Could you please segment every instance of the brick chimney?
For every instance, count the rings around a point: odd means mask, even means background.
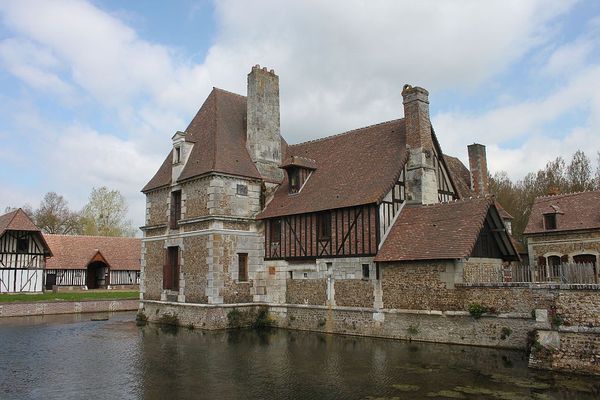
[[[266,181],[279,182],[283,179],[283,172],[279,167],[282,161],[280,127],[279,86],[279,78],[273,71],[256,64],[248,75],[247,100],[247,139],[246,143],[248,151],[260,174]]]
[[[406,136],[406,144],[409,155],[407,166],[406,187],[408,204],[429,204],[438,202],[437,181],[433,160],[434,154],[431,125],[429,114],[429,108],[428,91],[420,87],[413,87],[409,85],[405,85],[402,92],[404,108],[404,116]]]
[[[471,176],[471,188],[474,193],[479,196],[489,195],[489,181],[485,146],[481,144],[473,144],[468,146],[469,165]]]

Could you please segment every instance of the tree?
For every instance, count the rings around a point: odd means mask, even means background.
[[[81,234],[82,230],[81,217],[80,213],[70,210],[67,202],[62,195],[52,192],[48,192],[44,197],[39,207],[33,214],[33,218],[36,224],[43,232],[51,234]]]
[[[577,150],[572,159],[570,164],[567,169],[568,185],[569,192],[576,192],[588,190],[593,190],[594,186],[592,175],[591,163],[589,159],[582,150]]]
[[[29,217],[33,217],[34,212],[30,204],[24,204],[21,208]],[[18,209],[19,207],[7,206],[6,208],[5,206],[4,214],[6,214],[14,211]]]
[[[600,151],[598,151],[597,154],[597,165],[595,179],[596,190],[600,190]]]
[[[83,208],[83,232],[87,235],[112,236],[132,236],[136,233],[130,221],[126,219],[128,207],[125,199],[118,190],[110,190],[105,186],[98,188],[93,188],[89,198],[89,203]]]

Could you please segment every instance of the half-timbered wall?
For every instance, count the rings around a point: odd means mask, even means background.
[[[380,224],[379,226],[380,230],[379,237],[383,237],[393,223],[395,218],[401,209],[405,199],[405,178],[406,166],[405,166],[398,180],[392,189],[386,195],[379,206],[379,220]]]
[[[46,276],[52,274],[56,274],[56,286],[86,286],[86,269],[46,269]]]
[[[15,292],[34,292],[41,291],[43,287],[43,270],[45,263],[44,247],[35,233],[27,231],[7,231],[0,239],[0,293]]]
[[[439,202],[446,202],[454,200],[458,198],[458,197],[449,177],[449,174],[444,162],[442,161],[439,153],[434,149],[434,166],[436,170],[436,174],[438,189],[438,198]]]
[[[374,255],[376,253],[379,237],[377,230],[378,222],[377,205],[367,205],[338,209],[324,212],[301,214],[269,219],[265,221],[265,259],[314,258],[360,256]],[[327,229],[322,225],[328,221],[329,232],[322,232]],[[276,228],[280,223],[280,229]]]
[[[110,272],[110,285],[138,285],[140,281],[140,272],[132,270],[115,270]]]

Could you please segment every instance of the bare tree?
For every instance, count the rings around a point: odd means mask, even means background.
[[[89,203],[83,208],[83,232],[87,235],[114,236],[132,236],[136,233],[130,221],[126,218],[128,207],[125,199],[118,190],[110,190],[105,186],[98,188],[93,188],[89,198]]]
[[[63,196],[53,192],[48,192],[44,197],[38,209],[33,213],[33,217],[37,226],[45,233],[54,234],[80,234],[82,231],[81,217],[80,213],[73,211],[69,208],[68,203]]]
[[[572,159],[570,164],[567,169],[567,174],[569,186],[569,191],[574,192],[589,190],[593,190],[594,186],[592,175],[591,163],[589,159],[583,151],[577,150]]]

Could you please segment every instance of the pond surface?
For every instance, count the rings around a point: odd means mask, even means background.
[[[286,330],[213,332],[192,331],[185,328],[173,330],[151,325],[139,328],[135,325],[133,313],[111,314],[109,321],[91,321],[93,314],[0,319],[0,399],[300,399],[561,399],[585,399],[600,398],[600,379],[529,370],[525,353],[472,347],[402,342],[390,340],[329,335]]]

